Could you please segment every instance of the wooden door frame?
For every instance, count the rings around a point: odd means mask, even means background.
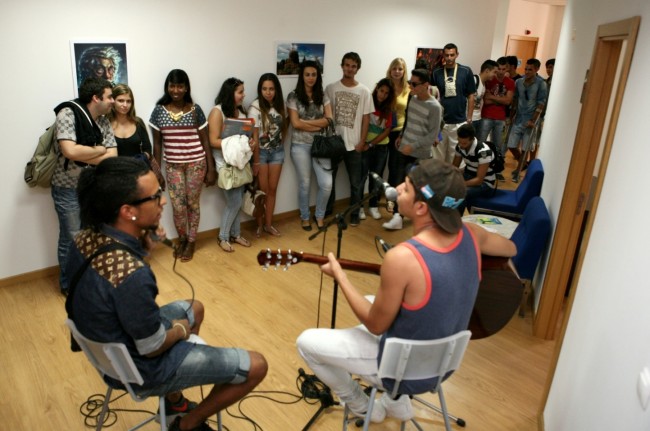
[[[520,41],[535,42],[535,48],[533,56],[530,58],[536,58],[537,50],[539,42],[539,37],[527,36],[511,35],[507,35],[507,40],[505,49],[506,57],[508,54],[508,49],[511,40],[514,41]],[[519,72],[519,68],[525,67],[526,61],[529,59],[525,59],[521,59],[521,66],[517,65],[517,71],[523,75],[523,70]]]
[[[553,339],[559,333],[538,418],[543,430],[543,414],[567,327],[585,253],[587,247],[605,176],[636,41],[640,20],[638,16],[630,19],[599,25],[587,81],[583,90],[582,106],[570,164],[550,255],[533,329],[535,336],[546,339]],[[577,250],[587,197],[592,183],[599,145],[603,143],[602,158],[598,169],[593,204],[580,244],[581,249]],[[576,252],[578,256],[561,327],[557,325],[564,301],[565,291]],[[602,135],[605,129],[606,135],[603,142]],[[617,76],[618,66],[621,70]]]

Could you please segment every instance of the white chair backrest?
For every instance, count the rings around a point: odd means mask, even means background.
[[[395,392],[398,388],[399,384],[402,380],[420,380],[443,376],[459,367],[468,344],[471,334],[470,330],[464,330],[448,337],[432,340],[411,340],[399,338],[388,338],[385,343],[378,374],[379,378],[396,379]],[[438,385],[443,381],[439,378]]]
[[[125,345],[121,343],[101,343],[90,340],[83,336],[77,329],[74,323],[71,319],[67,319],[66,324],[70,329],[74,338],[77,342],[91,363],[98,371],[102,376],[107,375],[119,381],[125,386],[132,397],[136,400],[141,400],[131,388],[130,383],[136,383],[141,386],[144,381],[139,371],[136,367]]]

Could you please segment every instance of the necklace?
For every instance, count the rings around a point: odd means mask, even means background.
[[[167,111],[172,121],[176,122],[180,121],[184,114],[183,109],[185,107],[181,107],[180,111],[176,113],[168,109]]]

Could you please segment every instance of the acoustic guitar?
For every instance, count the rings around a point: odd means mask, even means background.
[[[523,292],[523,287],[521,282],[510,266],[508,258],[482,255],[482,277],[468,328],[472,333],[472,339],[481,339],[494,334],[503,328],[512,318],[520,304]],[[288,270],[291,266],[303,262],[322,265],[328,262],[328,258],[324,256],[300,252],[267,249],[259,252],[257,258],[258,263],[265,269],[271,268]],[[378,275],[380,274],[381,265],[339,258],[339,262],[344,269]]]

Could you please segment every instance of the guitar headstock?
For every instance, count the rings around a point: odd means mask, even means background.
[[[257,260],[260,266],[265,270],[272,267],[276,270],[281,267],[286,271],[290,266],[298,263],[303,260],[303,252],[295,252],[290,249],[284,251],[280,249],[273,251],[269,249],[259,251],[257,256]]]

